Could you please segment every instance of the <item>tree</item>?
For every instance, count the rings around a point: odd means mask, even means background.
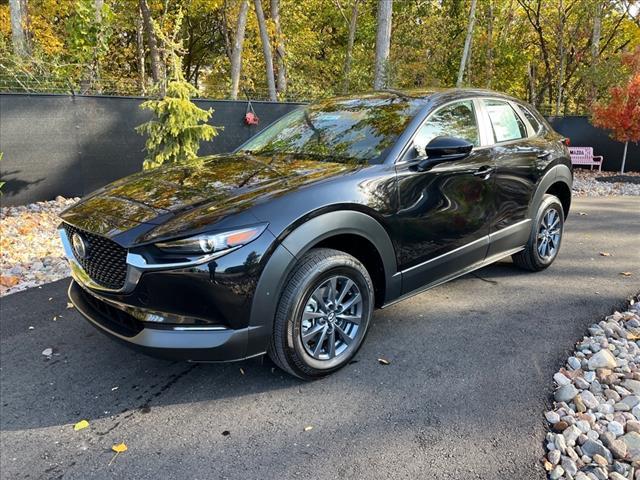
[[[148,5],[147,0],[139,0],[139,8],[143,19],[143,23],[147,38],[147,43],[149,47],[149,52],[151,64],[151,73],[154,83],[159,83],[162,79],[161,60],[156,36],[153,25],[153,19]]]
[[[351,66],[357,25],[358,11],[358,5],[361,0],[353,0],[352,9],[349,24],[347,47],[343,69],[343,77],[344,75],[342,91],[345,95],[349,90],[349,78],[351,71]]]
[[[471,6],[469,16],[467,32],[463,49],[462,57],[461,57],[456,86],[457,88],[461,88],[463,83],[464,75],[464,71],[467,64],[473,36],[474,25],[475,23],[476,0],[471,0]]]
[[[389,78],[389,58],[392,22],[393,0],[378,0],[377,19],[377,26],[374,75],[374,89],[377,90],[388,87]]]
[[[73,62],[81,66],[80,74],[84,92],[99,79],[99,64],[101,59],[108,51],[108,45],[110,34],[111,11],[108,6],[97,0],[76,0],[74,7],[74,14],[70,17],[68,25],[68,52],[72,58]]]
[[[17,55],[21,57],[25,57],[29,55],[29,47],[25,28],[27,24],[28,15],[27,10],[27,0],[10,0],[9,2],[12,40],[14,52]]]
[[[141,108],[152,111],[155,118],[135,128],[139,133],[148,135],[145,145],[146,155],[143,165],[144,169],[155,168],[167,162],[179,162],[196,159],[201,140],[210,140],[218,134],[218,128],[206,123],[213,113],[213,109],[205,110],[201,109],[191,101],[191,97],[197,94],[195,87],[185,80],[181,62],[182,43],[178,38],[182,21],[182,13],[179,11],[176,19],[172,37],[164,36],[158,26],[154,24],[154,31],[162,40],[169,57],[170,77],[164,97],[158,100],[149,100],[141,104]]]
[[[261,0],[254,0],[256,15],[259,27],[262,46],[265,63],[267,84],[269,95],[269,99],[272,101],[277,101],[276,89],[275,84],[273,62],[270,41]]]
[[[635,52],[636,57],[627,59],[625,63],[630,64],[634,71],[627,82],[619,86],[612,87],[609,92],[609,100],[596,103],[593,108],[592,119],[593,125],[610,131],[610,135],[615,141],[624,142],[624,150],[620,174],[624,172],[628,142],[640,142],[640,59],[640,47]]]
[[[231,58],[231,92],[230,97],[232,100],[236,100],[238,95],[241,70],[242,66],[242,55],[247,19],[248,5],[248,0],[241,0],[240,10],[238,17]]]
[[[138,82],[139,88],[142,94],[146,94],[146,75],[145,56],[144,33],[144,28],[142,14],[138,5],[138,14],[136,20],[136,55],[138,74]]]
[[[286,92],[287,84],[287,80],[285,58],[286,55],[284,43],[284,37],[281,26],[280,17],[280,0],[271,0],[271,9],[270,13],[275,27],[276,43],[277,75],[276,81],[277,83],[277,89],[280,94],[284,94]]]

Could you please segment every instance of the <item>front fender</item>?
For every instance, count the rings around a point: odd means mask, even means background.
[[[252,303],[250,318],[250,335],[247,356],[257,355],[266,351],[272,334],[273,324],[279,299],[287,279],[298,259],[314,246],[323,240],[336,235],[347,234],[358,235],[371,242],[377,249],[383,263],[385,275],[385,302],[400,295],[401,287],[401,275],[397,269],[395,251],[389,235],[379,222],[372,217],[359,211],[343,210],[326,213],[313,218],[300,226],[283,239],[270,258],[260,277]]]

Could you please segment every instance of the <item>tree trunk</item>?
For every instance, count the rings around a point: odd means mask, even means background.
[[[14,53],[23,58],[29,56],[29,49],[26,32],[25,32],[27,16],[26,7],[26,0],[9,0],[11,29],[12,35],[12,42]]]
[[[266,74],[269,97],[271,101],[277,101],[276,89],[275,84],[272,53],[271,52],[271,47],[261,0],[254,0],[255,9],[258,22],[266,67]]]
[[[601,25],[602,19],[602,10],[603,4],[598,0],[595,5],[595,9],[593,23],[593,29],[592,34],[591,47],[592,59],[595,64],[599,56],[600,50]]]
[[[94,0],[95,15],[95,19],[97,24],[101,24],[102,22],[102,12],[104,4],[104,0]]]
[[[491,88],[493,72],[493,54],[494,56],[493,47],[493,25],[494,19],[493,0],[488,0],[487,13],[487,77],[486,84],[487,88]]]
[[[533,105],[537,107],[538,105],[537,99],[536,80],[536,69],[535,64],[530,62],[528,66],[528,72],[529,94],[529,102]]]
[[[146,0],[139,0],[139,4],[144,24],[144,29],[146,33],[149,49],[151,68],[151,73],[154,83],[159,83],[162,78],[162,69],[160,55],[158,48],[156,35],[153,28],[153,24],[150,10]]]
[[[471,6],[468,23],[468,27],[459,69],[456,85],[457,88],[461,88],[463,83],[464,73],[471,45],[473,35],[473,31],[475,22],[475,16],[476,6],[477,0],[471,0]]]
[[[104,0],[94,0],[94,10],[95,21],[98,27],[98,41],[101,41],[102,29],[102,12],[104,5]],[[94,49],[93,63],[90,68],[90,79],[91,83],[93,83],[100,80],[100,69],[98,51],[98,46],[96,45]],[[100,93],[100,90],[97,92]]]
[[[557,82],[557,95],[556,100],[555,115],[558,116],[560,112],[560,108],[562,104],[563,90],[563,83],[566,57],[565,59],[564,37],[565,15],[563,0],[559,0],[559,4],[558,9],[559,9],[558,38],[558,54],[560,61]]]
[[[591,44],[592,66],[593,69],[597,68],[600,52],[601,22],[602,22],[602,10],[603,6],[601,1],[596,1],[594,14]],[[593,80],[589,83],[591,83],[590,93],[591,101],[595,101],[597,94],[597,85],[594,74]]]
[[[277,71],[277,89],[279,93],[286,93],[287,81],[285,58],[284,36],[281,28],[279,6],[280,0],[271,0],[271,17],[274,23],[276,36],[276,49]]]
[[[378,0],[377,17],[377,27],[374,76],[374,89],[377,90],[388,87],[389,75],[389,57],[391,34],[392,22],[393,0]]]
[[[138,13],[138,17],[136,20],[136,51],[137,55],[138,77],[139,87],[142,94],[146,95],[146,82],[145,57],[144,36],[142,15],[139,8]]]
[[[359,0],[353,0],[352,10],[349,24],[348,41],[344,65],[343,72],[344,77],[343,84],[343,93],[347,94],[349,90],[349,78],[354,44],[357,25],[358,9]]]
[[[623,174],[624,172],[626,160],[627,153],[628,141],[626,142],[625,143],[623,155],[623,159],[622,162],[621,169],[620,173]]]
[[[231,58],[231,92],[230,97],[232,100],[236,100],[238,95],[242,62],[242,54],[247,20],[248,6],[248,0],[241,0],[240,11],[238,17]]]

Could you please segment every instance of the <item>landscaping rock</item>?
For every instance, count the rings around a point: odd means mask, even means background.
[[[616,360],[612,353],[608,350],[602,350],[592,356],[588,361],[588,368],[591,370],[595,370],[599,368],[603,368],[612,369],[616,367]]]
[[[74,204],[78,199],[66,199],[59,196],[56,200],[15,207],[1,207],[0,212],[0,296],[6,295],[67,277],[70,275],[68,264],[64,256],[62,247],[57,231],[60,220],[58,215],[64,209]]]
[[[557,433],[548,433],[546,438],[547,454],[545,465],[549,478],[572,480],[640,480],[640,310],[634,301],[625,312],[616,312],[597,324],[589,327],[589,336],[577,342],[575,354],[567,360],[567,365],[554,375],[554,380],[558,387],[554,394],[555,402],[554,408],[544,413],[548,428]]]
[[[569,402],[575,398],[579,391],[572,384],[568,384],[561,387],[556,391],[554,397],[557,402]]]

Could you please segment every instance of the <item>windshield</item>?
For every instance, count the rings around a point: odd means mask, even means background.
[[[398,95],[377,95],[368,97],[327,100],[298,109],[285,116],[242,146],[239,150],[259,154],[296,154],[313,156],[319,159],[327,158],[333,161],[357,161],[361,163],[379,163],[410,121],[424,104],[424,100]]]

